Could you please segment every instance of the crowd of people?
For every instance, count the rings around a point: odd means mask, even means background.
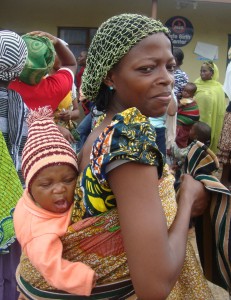
[[[224,88],[218,80],[218,68],[214,62],[206,61],[202,64],[199,78],[192,82],[182,69],[184,54],[181,48],[173,48],[168,29],[161,22],[143,15],[126,13],[111,17],[99,27],[88,49],[81,52],[77,59],[65,42],[47,32],[34,31],[22,36],[7,30],[0,31],[0,130],[1,146],[0,191],[2,202],[1,215],[0,300],[55,299],[136,299],[145,300],[214,299],[207,280],[217,284],[231,293],[231,207],[230,202],[231,170],[229,129],[231,106],[226,104],[225,93],[231,100],[230,81],[230,66],[228,66]],[[198,260],[188,238],[188,231],[192,223],[195,227],[201,264]],[[213,174],[219,167],[219,159],[224,167],[221,181]],[[84,112],[84,119],[80,119],[80,105]]]

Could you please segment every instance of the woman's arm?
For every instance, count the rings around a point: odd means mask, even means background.
[[[73,109],[71,113],[71,120],[77,121],[75,120],[79,119],[80,115],[80,112],[78,106],[78,102],[76,98],[74,101],[73,99]]]
[[[151,300],[166,299],[177,280],[182,268],[184,261],[189,224],[192,207],[195,201],[197,192],[191,188],[190,194],[185,195],[186,189],[189,185],[189,181],[186,182],[180,196],[177,215],[169,231],[166,220],[158,192],[158,184],[157,171],[156,167],[149,166],[131,162],[120,166],[112,170],[108,175],[108,180],[110,185],[117,200],[118,209],[121,227],[125,248],[127,254],[130,273],[134,285],[135,291],[139,299]],[[194,184],[190,181],[191,186]]]

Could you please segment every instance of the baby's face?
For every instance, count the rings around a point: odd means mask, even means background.
[[[62,213],[68,210],[73,202],[75,186],[76,186],[77,173],[71,166],[67,165],[57,165],[53,166],[49,166],[43,169],[37,174],[35,178],[32,182],[30,189],[30,193],[34,201],[41,207],[49,211],[56,213]]]
[[[190,98],[192,96],[192,92],[190,88],[186,87],[182,90],[182,98]]]

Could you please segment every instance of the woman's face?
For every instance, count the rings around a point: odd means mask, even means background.
[[[201,79],[204,81],[208,80],[212,80],[211,79],[213,75],[213,73],[209,67],[205,64],[204,63],[201,67],[200,72]]]
[[[171,99],[171,94],[174,81],[174,74],[175,61],[171,49],[171,44],[168,38],[162,33],[157,33],[145,38],[132,48],[121,60],[118,65],[111,70],[108,75],[109,80],[115,91],[113,101],[113,105],[122,110],[132,107],[139,108],[140,112],[148,117],[157,117],[165,114],[168,105]]]

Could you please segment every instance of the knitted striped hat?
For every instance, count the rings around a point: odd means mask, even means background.
[[[22,155],[22,171],[25,181],[27,187],[29,188],[33,180],[40,170],[49,166],[60,165],[69,165],[73,167],[78,172],[77,161],[77,157],[75,152],[71,147],[69,143],[63,136],[58,129],[56,125],[53,120],[53,114],[52,110],[48,107],[44,107],[34,111],[30,111],[27,120],[28,126],[29,128],[27,141],[24,147]]]
[[[25,65],[28,54],[27,47],[25,42],[19,35],[14,32],[6,30],[2,30],[0,33],[0,80],[6,81],[10,81],[15,78],[19,76],[23,69]]]

